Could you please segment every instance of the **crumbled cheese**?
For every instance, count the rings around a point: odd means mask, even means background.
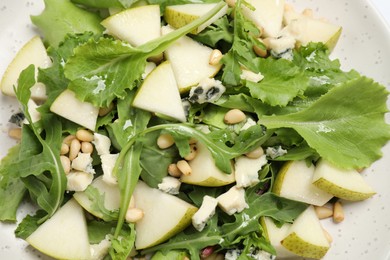
[[[229,215],[231,215],[235,213],[238,213],[245,209],[249,207],[245,200],[245,190],[242,188],[238,188],[237,186],[233,186],[226,192],[217,197],[218,202],[218,206],[225,212]]]
[[[87,172],[88,173],[95,174],[95,170],[93,169],[92,162],[93,160],[90,153],[81,153],[81,151],[75,159],[74,158],[71,165],[72,169],[79,171]]]
[[[237,249],[231,249],[227,250],[225,254],[225,258],[223,259],[228,260],[237,260],[241,254],[241,250]]]
[[[107,254],[111,246],[111,242],[108,237],[107,235],[105,238],[98,243],[96,244],[91,244],[90,249],[91,255],[91,259],[96,260],[103,260],[104,258]]]
[[[253,185],[259,182],[260,181],[258,177],[258,172],[267,162],[266,155],[261,156],[261,157],[254,159],[249,158],[245,156],[241,156],[235,159],[235,172],[236,186],[240,188],[241,187],[248,187]]]
[[[266,150],[266,155],[270,157],[272,159],[274,159],[283,155],[287,153],[287,150],[284,149],[280,146],[276,146],[278,147],[268,147]]]
[[[192,223],[195,228],[199,231],[203,230],[207,222],[215,213],[216,208],[218,204],[218,200],[210,196],[207,195],[203,197],[203,199],[202,204],[198,211],[192,216]]]
[[[288,60],[292,60],[293,56],[291,51],[295,48],[295,44],[296,42],[295,38],[288,33],[285,33],[276,38],[268,38],[268,46],[271,50],[271,55],[277,58],[283,58]]]
[[[257,83],[261,81],[264,77],[259,71],[259,73],[255,73],[252,71],[246,69],[242,69],[242,74],[241,72],[240,78],[243,80],[251,81]]]
[[[222,82],[213,78],[205,78],[196,86],[192,87],[189,94],[189,100],[190,102],[202,104],[208,102],[212,103],[219,99],[226,89],[222,84]]]
[[[172,195],[179,194],[179,190],[181,185],[181,181],[176,178],[169,176],[167,176],[162,179],[162,183],[158,184],[158,188],[162,191]]]
[[[256,121],[255,122],[252,118],[248,117],[246,120],[245,124],[241,127],[240,131],[246,130],[252,126],[256,125],[257,124]]]
[[[93,174],[87,173],[88,172],[76,171],[71,171],[66,175],[67,179],[67,186],[66,190],[71,191],[84,191],[91,183],[93,179]]]
[[[111,140],[106,136],[98,133],[94,133],[94,139],[92,143],[95,145],[95,148],[98,154],[98,155],[109,154],[110,152]]]
[[[104,154],[100,156],[101,160],[101,164],[103,172],[103,178],[102,176],[103,181],[107,183],[108,184],[117,184],[118,182],[117,177],[113,175],[113,170],[117,159],[119,155],[120,154]]]

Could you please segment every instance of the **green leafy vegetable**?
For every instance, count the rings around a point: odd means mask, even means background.
[[[364,77],[361,77],[342,84],[332,89],[304,110],[291,114],[275,116],[264,116],[260,118],[260,123],[270,128],[274,128],[289,127],[294,129],[306,140],[310,147],[314,148],[320,156],[340,167],[345,168],[363,168],[368,166],[381,156],[381,147],[390,139],[390,126],[384,122],[384,114],[387,110],[386,106],[387,92],[384,87]]]
[[[67,34],[73,34],[82,33],[89,31],[100,35],[103,31],[103,27],[99,24],[101,20],[99,16],[78,7],[70,2],[70,0],[45,0],[45,9],[39,16],[31,16],[32,21],[42,32],[49,44],[56,47],[64,39]]]
[[[145,67],[147,58],[157,55],[164,51],[169,45],[182,36],[190,32],[195,28],[209,19],[214,15],[223,7],[224,3],[220,2],[211,10],[208,13],[183,27],[140,46],[135,48],[121,41],[103,38],[98,41],[91,41],[74,49],[75,55],[69,59],[65,66],[65,74],[67,78],[71,80],[70,89],[74,91],[81,100],[90,102],[95,105],[101,107],[106,107],[117,97],[123,99],[126,94],[126,89],[133,89],[136,85],[136,81],[140,79]]]

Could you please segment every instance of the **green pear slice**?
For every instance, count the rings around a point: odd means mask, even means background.
[[[337,43],[342,31],[342,27],[319,19],[312,18],[305,16],[300,17],[292,20],[283,30],[289,32],[296,40],[298,45],[304,46],[311,42],[321,42],[325,44],[332,51]]]
[[[164,62],[156,67],[146,78],[137,92],[132,105],[135,107],[166,116],[182,122],[186,122],[186,118],[180,95],[172,68],[170,62]]]
[[[310,163],[309,167],[305,161],[289,161],[283,165],[278,174],[275,180],[273,191],[275,193],[282,197],[318,206],[321,206],[328,202],[333,196],[333,195],[319,188],[312,183],[315,167]]]
[[[70,90],[65,90],[55,99],[50,108],[50,111],[71,121],[75,123],[85,127],[93,131],[95,130],[99,109],[90,103],[81,101],[77,98],[74,92]]]
[[[263,37],[277,37],[282,28],[283,15],[284,9],[284,0],[278,0],[280,1],[272,0],[247,0],[248,3],[254,7],[254,11],[250,9],[243,5],[243,10],[245,15],[249,19],[259,28],[263,31]]]
[[[82,207],[73,199],[71,199],[58,210],[54,215],[35,230],[26,240],[30,245],[42,252],[54,258],[59,259],[79,260],[90,259],[90,247],[86,221]]]
[[[196,185],[213,187],[222,186],[235,182],[235,176],[234,172],[229,174],[225,173],[218,169],[212,156],[206,145],[201,142],[197,142],[197,154],[195,158],[188,162],[192,170],[191,174],[187,175],[181,175],[181,181],[184,183],[192,184]]]
[[[347,170],[341,169],[333,165],[325,160],[322,159],[317,163],[313,178],[313,184],[319,188],[339,198],[352,201],[358,201],[366,199],[372,197],[376,192],[367,184],[362,175],[355,170]]]
[[[204,15],[217,5],[216,3],[211,3],[207,4],[201,3],[203,4],[188,4],[167,6],[164,13],[164,17],[167,23],[174,28],[178,28],[182,27],[191,22]],[[206,22],[198,27],[191,33],[196,34],[200,32],[213,23],[221,17],[226,14],[228,7],[226,4],[218,13]]]
[[[146,5],[125,10],[108,17],[100,23],[107,29],[107,33],[127,42],[134,46],[138,46],[143,44],[149,41],[157,38],[161,35],[160,14],[160,10],[159,5]]]
[[[211,65],[209,64],[210,56],[212,53],[213,49],[201,44],[187,36],[183,36],[166,49],[164,53],[167,60],[171,63],[180,93],[186,92],[190,90],[191,86],[197,85],[202,80],[206,78],[210,78],[217,74],[221,67],[221,64]],[[162,34],[166,34],[172,31],[173,29],[165,25],[162,29]]]
[[[269,217],[261,217],[260,219],[260,223],[265,233],[266,238],[267,238],[276,251],[276,256],[282,258],[286,257],[290,257],[297,256],[291,252],[284,247],[281,243],[282,239],[284,239],[288,234],[291,225],[290,223],[286,223],[284,224],[280,227],[276,226],[273,220]]]
[[[152,188],[140,180],[136,186],[133,194],[136,207],[142,210],[144,214],[143,218],[135,223],[136,235],[135,246],[137,250],[146,248],[160,243],[168,239],[182,230],[191,224],[191,219],[197,210],[197,208],[175,196],[168,194],[157,189]]]
[[[280,243],[287,249],[297,255],[304,257],[317,259],[321,259],[327,252],[330,247],[330,244],[326,237],[325,233],[317,216],[313,207],[314,206],[309,206],[305,211],[301,213],[298,217],[293,223],[289,229],[288,235]]]
[[[50,58],[47,54],[46,49],[40,37],[39,36],[35,36],[24,45],[18,52],[5,71],[1,80],[0,85],[1,90],[4,95],[12,96],[16,96],[14,90],[14,86],[17,87],[17,81],[21,72],[25,69],[31,64],[35,65],[36,73],[37,74],[39,68],[46,68],[50,66],[51,62]],[[46,89],[44,84],[37,82],[31,89],[31,98],[35,100],[42,100],[46,99]]]
[[[98,190],[100,194],[104,195],[104,207],[108,210],[114,211],[119,209],[120,203],[120,193],[118,185],[109,184],[105,182],[101,176],[98,176],[90,185]],[[76,201],[87,211],[96,217],[103,218],[104,216],[103,214],[98,208],[94,207],[93,203],[85,193],[85,191],[80,192],[75,192],[73,196]]]

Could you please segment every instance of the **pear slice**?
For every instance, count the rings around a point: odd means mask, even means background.
[[[325,255],[330,247],[330,244],[326,237],[325,233],[318,218],[316,214],[313,206],[309,206],[305,211],[301,213],[298,217],[293,223],[289,229],[288,234],[281,242],[284,247],[295,254],[300,256],[309,258],[320,259]]]
[[[3,94],[10,96],[16,96],[14,90],[14,86],[17,87],[17,81],[21,72],[25,69],[31,64],[35,65],[36,73],[37,74],[39,68],[46,68],[50,66],[51,62],[50,58],[47,54],[46,49],[40,37],[39,36],[35,36],[24,45],[18,52],[15,57],[8,66],[6,70],[3,75],[0,85],[1,90]],[[35,100],[46,100],[46,89],[44,84],[37,82],[31,89],[31,98]]]
[[[143,182],[139,181],[136,186],[133,194],[136,207],[142,210],[144,214],[143,218],[135,223],[135,229],[137,234],[135,242],[135,246],[137,250],[146,248],[160,243],[168,239],[190,225],[192,221],[192,217],[198,209],[194,206],[186,202],[175,196],[166,193],[157,189],[151,188]]]
[[[323,42],[331,52],[337,43],[342,31],[342,27],[322,20],[309,17],[303,15],[296,19],[292,19],[288,25],[282,31],[288,31],[290,35],[295,38],[298,46],[300,45],[304,46],[311,42]]]
[[[282,28],[283,15],[284,9],[284,0],[246,0],[255,9],[252,10],[245,6],[243,6],[243,11],[247,18],[251,20],[263,33],[263,37],[277,37]]]
[[[107,183],[103,180],[102,176],[98,176],[90,185],[98,190],[100,194],[104,195],[104,207],[108,210],[118,210],[120,205],[120,193],[118,185],[112,185]],[[76,201],[87,211],[96,217],[103,218],[103,213],[98,209],[94,207],[92,202],[85,193],[85,191],[80,192],[75,192],[73,196]]]
[[[346,170],[338,168],[325,160],[323,158],[317,163],[313,178],[313,184],[319,188],[339,198],[352,201],[358,201],[366,199],[372,197],[376,193],[365,181],[361,174],[354,170]]]
[[[282,197],[318,206],[321,206],[328,202],[333,196],[333,195],[319,188],[312,183],[315,168],[312,164],[308,165],[305,161],[289,161],[283,165],[278,174],[276,178],[274,183],[273,192]]]
[[[132,105],[135,107],[166,116],[182,122],[186,122],[186,118],[180,95],[172,68],[170,62],[163,62],[152,71],[146,78],[137,92]]]
[[[50,108],[50,111],[67,119],[75,123],[85,127],[93,131],[95,130],[99,109],[90,103],[81,101],[78,99],[73,91],[67,89],[64,91],[55,99]]]
[[[82,207],[73,199],[71,199],[57,211],[54,215],[35,230],[26,240],[30,245],[42,252],[54,258],[59,259],[79,260],[90,259],[90,247],[86,221]]]
[[[188,162],[192,170],[191,174],[187,175],[181,175],[181,182],[196,185],[213,187],[222,186],[235,182],[235,176],[234,172],[229,174],[225,173],[218,169],[212,156],[206,145],[201,142],[197,142],[196,146],[197,148],[197,153],[196,157],[192,160]]]
[[[107,29],[107,33],[127,42],[134,46],[138,46],[143,44],[149,41],[157,38],[161,36],[160,14],[160,10],[159,5],[146,5],[127,9],[125,10],[110,16],[100,23]]]
[[[210,56],[214,50],[201,44],[187,36],[183,36],[166,49],[164,53],[167,60],[171,63],[177,83],[180,93],[188,92],[192,86],[197,85],[202,80],[206,78],[210,78],[217,74],[221,67],[221,64],[211,65],[209,64]],[[162,29],[162,35],[166,34],[172,31],[173,29],[165,25]]]
[[[176,29],[182,27],[191,22],[202,16],[208,12],[218,4],[212,3],[207,4],[201,3],[203,4],[188,4],[167,6],[165,10],[164,17],[167,23]],[[228,6],[226,4],[218,13],[206,22],[195,29],[192,33],[196,34],[204,30],[205,28],[213,23],[221,17],[227,13]]]
[[[281,243],[282,239],[284,239],[288,234],[291,224],[289,223],[285,223],[280,227],[276,226],[273,220],[269,217],[261,217],[260,219],[260,223],[265,233],[266,238],[267,238],[276,251],[276,256],[279,258],[292,257],[297,256],[291,252],[284,247]]]

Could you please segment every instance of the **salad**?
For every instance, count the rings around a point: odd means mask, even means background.
[[[323,230],[316,214],[327,203],[335,204],[334,216],[340,204],[338,200],[362,200],[376,194],[359,175],[358,170],[368,167],[381,157],[380,149],[389,140],[389,127],[384,121],[387,93],[384,87],[355,71],[341,71],[339,62],[328,57],[342,31],[340,27],[314,17],[309,9],[300,14],[280,1],[255,1],[217,2],[190,6],[174,5],[167,1],[140,2],[112,1],[59,1],[47,0],[45,12],[31,19],[41,31],[44,38],[35,37],[20,51],[3,76],[1,88],[4,94],[15,95],[23,111],[12,116],[10,121],[22,127],[13,129],[12,136],[20,138],[20,143],[11,149],[0,165],[1,189],[0,215],[2,221],[16,221],[16,211],[25,195],[39,208],[35,215],[27,216],[19,225],[15,234],[46,254],[59,259],[122,259],[147,256],[153,259],[215,258],[238,259],[271,259],[275,256],[295,255],[322,258],[330,247],[330,239]],[[27,53],[38,55],[33,60]]]

